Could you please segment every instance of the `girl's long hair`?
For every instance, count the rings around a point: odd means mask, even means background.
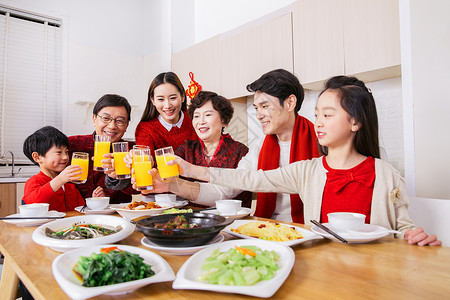
[[[355,133],[354,144],[356,151],[365,156],[371,156],[375,158],[380,158],[378,123],[377,111],[373,95],[363,82],[354,77],[342,76],[334,76],[325,83],[325,88],[320,95],[328,90],[335,91],[340,100],[340,104],[343,108],[360,126],[359,130]],[[328,151],[327,147],[319,145],[319,149],[323,154],[327,155]]]
[[[187,110],[186,96],[184,88],[180,80],[176,74],[172,72],[164,72],[156,76],[150,85],[148,95],[147,103],[140,121],[148,121],[157,117],[159,113],[154,105],[153,106],[152,100],[154,96],[154,91],[156,87],[160,85],[165,83],[169,83],[175,86],[180,93],[182,100],[183,100],[181,108],[182,112]]]

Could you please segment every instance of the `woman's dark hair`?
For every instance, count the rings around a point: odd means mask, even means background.
[[[296,105],[294,111],[296,115],[301,107],[304,97],[304,90],[298,79],[295,75],[288,71],[283,69],[277,69],[266,73],[258,79],[246,87],[249,92],[255,92],[260,91],[272,96],[278,98],[281,106],[283,106],[284,101],[292,94],[296,96],[297,100]]]
[[[51,126],[46,126],[39,129],[25,139],[23,146],[23,151],[27,158],[29,158],[34,164],[39,165],[34,160],[31,153],[36,152],[41,156],[45,156],[46,154],[53,146],[60,147],[64,146],[68,148],[69,146],[69,141],[66,135],[57,129]]]
[[[371,156],[375,158],[380,158],[378,123],[377,111],[374,99],[372,94],[362,81],[354,77],[340,76],[336,76],[329,79],[325,84],[325,88],[320,95],[321,95],[328,90],[335,92],[340,100],[340,104],[342,107],[360,126],[359,130],[356,132],[354,141],[355,149],[361,154],[365,156]],[[326,155],[328,151],[327,147],[319,146],[319,150]]]
[[[192,121],[194,112],[198,108],[202,107],[204,105],[209,101],[211,101],[213,107],[219,114],[222,122],[227,126],[233,117],[234,109],[230,101],[224,97],[217,94],[218,93],[207,91],[201,91],[192,99],[188,109],[188,114]]]
[[[125,107],[125,108],[127,112],[127,121],[131,121],[131,107],[127,99],[119,95],[113,94],[106,94],[99,99],[95,105],[93,109],[93,115],[97,115],[99,111],[103,109],[105,107]]]
[[[187,109],[186,96],[184,88],[180,80],[176,74],[172,72],[159,73],[160,74],[156,76],[150,85],[148,93],[147,103],[140,121],[148,121],[157,117],[159,113],[154,105],[153,106],[152,100],[154,97],[154,92],[155,88],[162,84],[169,83],[175,86],[179,92],[183,101],[181,107],[181,111],[185,111]]]

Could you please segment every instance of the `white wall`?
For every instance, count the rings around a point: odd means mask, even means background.
[[[450,199],[450,160],[448,154],[450,152],[449,123],[450,101],[448,89],[450,81],[450,1],[444,0],[432,0],[428,1],[410,0],[411,53],[411,68],[412,96],[414,119],[415,160],[416,192],[417,197],[445,199]]]
[[[0,0],[2,4],[24,10],[28,10],[63,19],[67,62],[64,68],[65,79],[63,88],[67,109],[67,121],[65,131],[68,135],[92,133],[93,129],[91,120],[92,110],[92,105],[80,105],[76,102],[95,102],[105,93],[117,93],[127,98],[132,106],[139,106],[132,112],[132,121],[125,137],[134,138],[134,130],[145,105],[148,86],[151,80],[158,72],[170,70],[171,41],[170,28],[170,1],[158,0],[149,1],[139,0],[130,1],[112,0],[39,0],[35,1],[15,0]]]

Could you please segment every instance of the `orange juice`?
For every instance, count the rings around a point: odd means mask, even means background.
[[[135,170],[136,184],[138,190],[148,189],[152,189],[152,176],[147,172],[151,170],[152,166],[152,162],[147,160],[148,161],[138,161],[134,162],[135,166]]]
[[[81,174],[80,175],[79,179],[72,181],[75,183],[83,183],[87,180],[89,164],[89,160],[88,159],[76,158],[72,158],[71,165],[77,165],[81,167],[83,173]]]
[[[144,162],[149,161],[149,155],[138,155],[133,153],[133,157],[131,169],[135,169],[135,162]],[[136,169],[134,174],[132,174],[132,177],[135,177]],[[151,167],[150,168],[151,170]]]
[[[166,179],[174,177],[176,177],[179,175],[179,171],[178,166],[177,164],[170,166],[166,165],[166,161],[169,161],[175,159],[175,157],[171,155],[167,155],[163,156],[155,156],[160,176],[162,179]]]
[[[100,171],[104,171],[108,169],[102,167],[102,165],[101,161],[104,157],[104,155],[110,152],[110,147],[111,143],[110,142],[102,141],[97,141],[95,142],[94,151],[94,170]]]
[[[121,179],[130,178],[130,174],[131,170],[130,168],[126,166],[124,159],[127,153],[128,152],[114,152],[114,162],[116,174],[117,174],[119,179]]]

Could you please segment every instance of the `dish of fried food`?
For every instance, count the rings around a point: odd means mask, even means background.
[[[154,202],[137,201],[133,201],[133,202],[124,207],[124,209],[135,210],[143,210],[150,209],[161,208],[161,206],[160,206]]]
[[[304,238],[303,235],[293,227],[292,227],[278,223],[266,222],[247,222],[249,223],[243,224],[236,228],[231,228],[231,231],[247,236],[270,241],[290,241]]]

